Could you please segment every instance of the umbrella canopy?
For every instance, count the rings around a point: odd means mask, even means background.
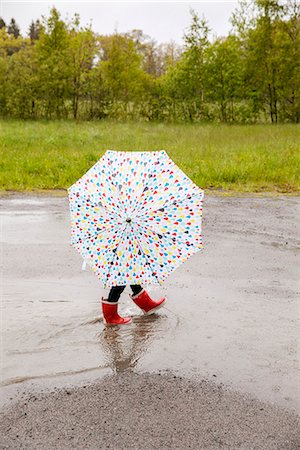
[[[164,150],[160,151],[128,152],[108,150],[88,172],[68,189],[71,220],[71,243],[78,251],[100,280],[104,288],[120,285],[137,284],[161,284],[179,265],[202,248],[201,224],[202,216],[202,206],[204,191],[185,175],[181,169],[175,164]]]

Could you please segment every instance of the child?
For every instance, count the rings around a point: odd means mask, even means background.
[[[107,299],[102,298],[102,304],[103,320],[105,324],[110,325],[118,325],[131,323],[132,319],[129,317],[120,317],[117,311],[118,309],[118,301],[122,292],[123,292],[126,286],[115,286],[110,289],[109,295]],[[152,314],[158,310],[166,301],[166,297],[162,297],[159,301],[153,301],[145,290],[141,285],[130,285],[134,295],[129,294],[136,305],[140,307],[146,315]]]

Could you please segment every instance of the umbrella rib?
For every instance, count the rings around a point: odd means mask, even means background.
[[[173,243],[175,243],[177,242],[181,244],[187,245],[185,241],[183,241],[180,239],[171,237],[171,236],[165,234],[165,233],[154,230],[150,227],[145,224],[145,221],[142,226],[147,229],[151,231],[153,233],[161,235],[164,237],[173,241]],[[192,243],[191,243],[191,245],[197,248],[199,247],[196,244]],[[201,236],[201,233],[200,234]]]
[[[168,208],[171,206],[176,204],[177,205],[186,201],[187,200],[188,200],[191,198],[199,195],[199,193],[195,193],[191,195],[190,195],[178,200],[173,200],[172,202],[166,203],[158,208],[151,210],[144,211],[142,215],[137,214],[137,216],[135,217],[141,218],[150,213],[154,213],[158,211],[163,208]]]
[[[116,218],[114,217],[111,218],[111,220],[121,220],[120,214],[113,211],[111,211],[104,206],[102,206],[103,209],[110,214],[117,216]],[[100,231],[92,235],[87,239],[86,240],[92,239],[92,238],[97,236],[98,235],[103,232],[106,232],[107,230],[105,227],[103,231]],[[91,220],[87,220],[87,224],[90,226],[92,225],[96,227],[97,225],[93,223],[92,222]],[[100,206],[96,203],[92,202],[94,204],[98,207]],[[108,229],[110,229],[111,225],[109,223],[108,225]],[[75,224],[76,228],[80,228],[80,226],[76,225]],[[84,200],[86,200],[86,198],[84,197],[80,197]],[[75,242],[77,243],[81,242],[79,241]],[[72,216],[71,217],[72,219]]]
[[[197,246],[199,247],[195,247],[194,251],[196,252],[192,254],[190,254],[189,258],[190,257],[194,254],[195,254],[199,251],[201,250],[202,246],[201,244],[201,247]],[[168,274],[163,274],[162,276],[162,280],[160,281],[163,281],[170,275]],[[155,231],[148,227],[145,227],[151,231],[151,232],[156,233]],[[183,241],[179,242],[182,243],[182,242]],[[184,244],[186,245],[185,242]]]
[[[72,243],[72,245],[81,244],[91,240],[91,239],[95,238],[100,234],[105,233],[109,231],[112,231],[113,227],[109,227],[111,228],[107,228],[102,231],[100,231],[94,234],[87,238],[80,241],[75,241],[77,242]]]
[[[77,197],[76,195],[76,199],[80,199],[86,202],[87,200],[91,202],[91,204],[92,204],[98,207],[98,208],[102,208],[109,213],[115,215],[119,215],[119,213],[114,211],[114,210],[109,209],[108,207],[101,202],[102,206],[99,206],[99,204],[92,200],[90,196],[89,195],[85,196],[80,195]],[[120,212],[123,212],[122,208],[120,208],[117,204],[116,206]]]
[[[106,281],[108,278],[109,273],[110,275],[111,268],[113,265],[113,263],[117,253],[117,250],[120,244],[125,233],[126,227],[126,225],[125,224],[123,231],[121,235],[118,243],[116,247],[115,248],[116,252],[115,250],[114,255],[112,259],[108,264],[109,264],[109,269],[107,273],[106,274]]]
[[[142,253],[144,256],[146,263],[147,264],[149,265],[152,271],[152,275],[153,273],[154,275],[157,279],[160,284],[160,281],[157,275],[156,274],[156,270],[153,270],[153,268],[151,264],[148,260],[143,250],[142,246],[140,242],[140,240],[137,235],[136,233],[136,238],[138,242],[139,248],[140,248]],[[133,223],[132,228],[136,228],[135,227]],[[140,232],[137,228],[137,232],[140,233]]]
[[[139,204],[144,192],[144,188],[146,187],[150,188],[145,184],[143,182],[143,188],[142,192],[138,195],[139,196],[135,198],[136,204],[137,205],[133,208],[132,212],[132,216],[133,215],[138,207]],[[148,175],[153,172],[150,172],[148,169],[148,172],[144,172]],[[157,155],[155,161],[159,160],[158,159]],[[153,161],[152,162],[153,164]]]

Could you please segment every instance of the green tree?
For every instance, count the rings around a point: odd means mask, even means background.
[[[80,98],[86,95],[85,89],[87,86],[87,80],[86,75],[92,70],[96,49],[96,38],[90,27],[84,29],[80,27],[80,23],[79,16],[76,14],[70,32],[70,42],[71,64],[72,81],[71,86],[72,112],[75,119],[77,118]]]
[[[98,64],[89,71],[84,74],[83,79],[83,89],[84,93],[83,96],[86,102],[87,110],[87,117],[90,119],[94,118],[99,119],[103,119],[110,116],[110,111],[111,102],[110,93],[107,84],[104,79],[104,76],[102,68],[100,64]]]
[[[274,43],[277,50],[275,62],[278,67],[279,86],[278,91],[280,106],[280,116],[282,120],[287,120],[298,123],[300,122],[300,4],[296,1],[289,1],[284,4],[282,20],[278,22],[274,36]]]
[[[67,102],[71,95],[72,75],[72,61],[70,49],[70,36],[68,30],[67,24],[60,18],[60,14],[56,8],[52,8],[48,18],[43,17],[43,25],[40,36],[35,45],[37,58],[37,73],[39,84],[39,96],[44,106],[44,115],[47,117],[67,117],[68,113],[68,107]]]
[[[208,74],[205,81],[208,97],[210,101],[215,102],[219,105],[220,116],[220,120],[226,122],[235,120],[235,105],[242,95],[243,74],[242,59],[242,51],[239,39],[230,34],[227,38],[219,38],[208,48],[207,52],[206,73]]]
[[[3,29],[0,29],[0,53],[4,53],[8,56],[10,56],[17,52],[21,49],[26,45],[26,40],[22,36],[18,36],[16,39],[13,34],[9,34],[4,27]]]
[[[171,103],[171,114],[174,119],[179,115],[185,120],[192,120],[204,118],[205,112],[205,80],[206,74],[205,70],[206,59],[206,55],[209,44],[208,36],[209,34],[209,29],[205,18],[200,19],[196,12],[191,9],[192,22],[187,32],[184,36],[185,47],[181,57],[178,63],[169,70],[164,78],[164,90]]]
[[[208,37],[210,29],[205,18],[200,19],[195,11],[191,10],[192,22],[188,31],[184,36],[186,50],[183,56],[186,62],[189,74],[190,82],[193,87],[193,94],[201,105],[205,102],[205,98],[204,80],[206,75],[205,70],[206,53],[209,46],[209,42]]]
[[[7,112],[10,116],[17,117],[24,119],[31,118],[36,118],[38,114],[37,107],[37,68],[34,49],[28,42],[26,46],[8,58],[5,83],[6,87],[5,91],[6,95],[6,108]]]
[[[283,2],[276,0],[255,0],[251,2],[240,2],[240,10],[236,11],[232,19],[235,30],[242,42],[244,66],[244,82],[246,87],[245,94],[253,102],[253,113],[264,112],[273,123],[286,119],[295,121],[299,121],[299,60],[299,4],[294,0]],[[250,4],[251,13],[249,17],[245,13]]]
[[[160,44],[157,49],[157,75],[158,77],[165,74],[168,70],[174,67],[179,61],[181,57],[182,51],[182,47],[173,41],[166,43]]]
[[[7,72],[8,58],[6,52],[1,51],[1,43],[0,46],[0,115],[3,116],[7,114],[6,102],[7,98],[6,92],[7,82]],[[1,34],[2,30],[0,30],[0,44],[1,42]]]
[[[114,111],[118,110],[120,104],[125,106],[125,113],[132,112],[133,105],[140,101],[145,93],[145,88],[147,81],[147,77],[142,68],[142,58],[138,51],[136,44],[131,37],[126,34],[121,34],[115,33],[114,35],[101,38],[101,44],[102,54],[100,62],[104,80],[110,93]]]

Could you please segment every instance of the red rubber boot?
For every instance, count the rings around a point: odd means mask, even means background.
[[[144,314],[149,315],[155,313],[158,309],[164,305],[167,299],[164,297],[157,301],[152,300],[148,293],[147,293],[144,288],[139,294],[133,295],[129,294],[132,299],[136,305],[140,307],[143,310]]]
[[[132,322],[132,319],[129,317],[125,317],[125,318],[120,316],[117,311],[118,309],[118,302],[110,302],[106,301],[102,296],[102,304],[103,320],[104,324],[109,325],[119,325],[128,324]]]

